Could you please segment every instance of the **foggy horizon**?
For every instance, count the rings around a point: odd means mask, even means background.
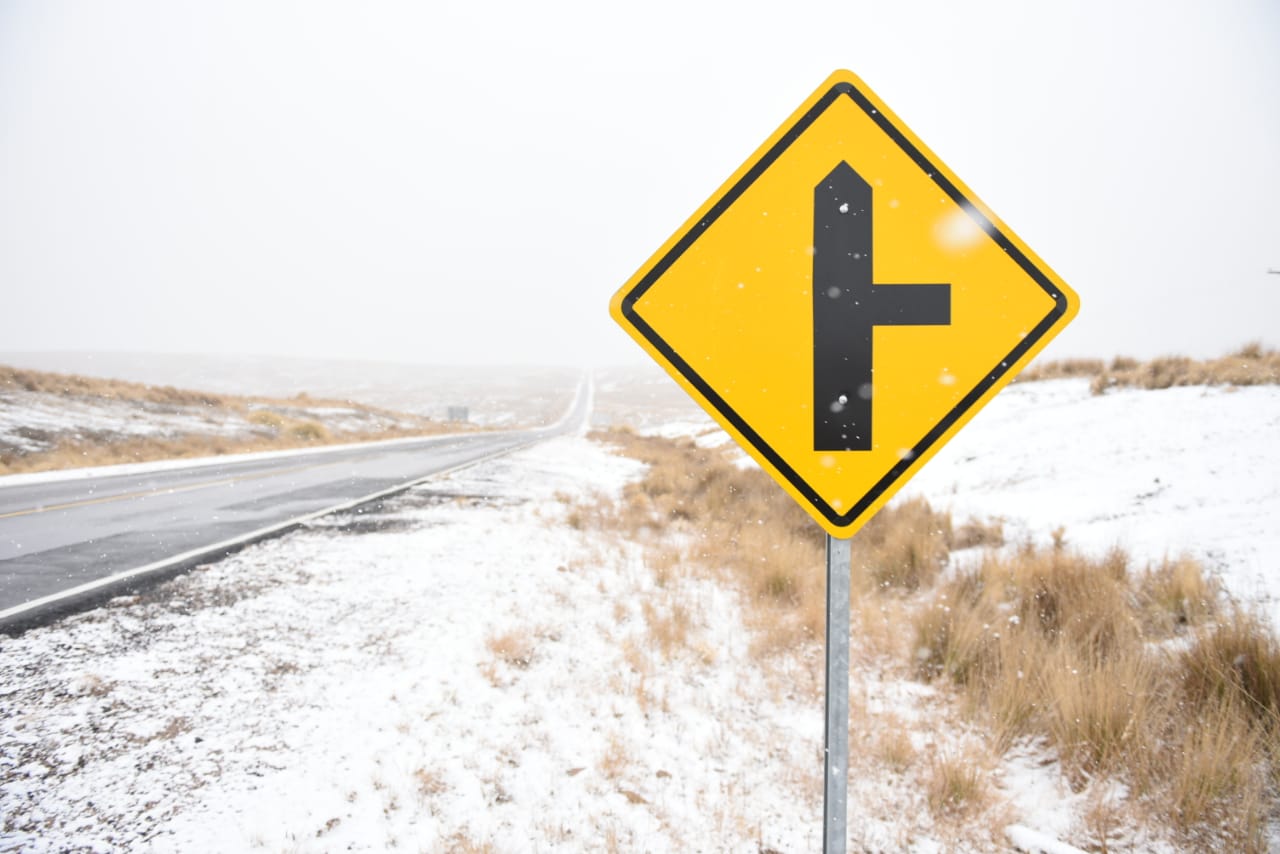
[[[1274,82],[1280,79],[1280,10],[1262,3],[1211,6],[1185,1],[1141,10],[1096,3],[1056,8],[993,1],[961,9],[936,2],[908,8],[808,2],[782,11],[760,4],[603,10],[589,5],[429,9],[396,2],[358,9],[339,5],[126,3],[103,7],[9,3],[0,16],[0,280],[9,323],[0,351],[71,351],[285,357],[444,365],[631,365],[648,359],[607,317],[607,300],[836,67],[858,74],[964,182],[1081,296],[1081,314],[1041,358],[1225,354],[1251,341],[1280,347],[1280,277],[1266,273],[1280,264],[1280,123]]]

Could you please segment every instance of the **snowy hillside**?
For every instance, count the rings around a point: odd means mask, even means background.
[[[955,515],[1004,518],[1014,539],[1029,536],[1044,542],[1061,525],[1070,544],[1098,553],[1118,544],[1141,560],[1152,561],[1186,552],[1203,560],[1239,597],[1268,605],[1274,624],[1280,626],[1280,416],[1280,386],[1191,387],[1156,390],[1120,389],[1093,396],[1085,379],[1016,384],[1005,390],[936,456],[903,491],[951,507]]]
[[[822,671],[813,649],[762,666],[736,592],[711,580],[661,577],[638,546],[579,524],[573,508],[619,493],[642,467],[585,438],[562,439],[443,478],[362,514],[332,518],[179,579],[157,590],[0,643],[0,850],[201,851],[811,851],[821,846]],[[1122,544],[1141,558],[1188,551],[1206,558],[1236,594],[1276,606],[1280,555],[1280,387],[1123,391],[1093,397],[1082,380],[1013,385],[973,421],[905,490],[965,515],[1003,518],[1007,537],[1045,540],[1061,525],[1069,543],[1095,551]],[[978,822],[934,816],[921,780],[956,757],[977,756],[978,737],[952,697],[855,645],[850,823],[852,851],[1071,851],[1117,791],[1074,790],[1044,746],[1022,744],[980,769],[995,794]],[[1119,827],[1110,851],[1178,851],[1161,827]],[[717,438],[709,423],[684,418],[668,432]],[[681,642],[664,648],[660,628],[681,625]]]
[[[313,399],[304,393],[289,399],[224,395],[94,377],[16,369],[0,364],[0,476],[17,473],[264,451],[355,441],[369,441],[468,429],[471,425],[433,420],[422,415],[388,410],[346,400]]]
[[[413,416],[350,406],[294,404],[262,404],[244,411],[222,407],[114,400],[84,396],[72,397],[5,388],[0,391],[0,449],[26,454],[45,452],[66,441],[105,442],[139,438],[176,439],[191,435],[205,435],[235,439],[271,435],[274,426],[287,421],[312,422],[339,437],[424,429],[433,423]]]
[[[355,401],[371,406],[440,419],[447,418],[449,407],[468,407],[473,422],[485,425],[511,425],[552,422],[562,412],[578,381],[579,370],[525,366],[492,367],[292,358],[287,357],[99,352],[5,352],[0,352],[0,364],[32,369],[113,378],[146,384],[200,389],[215,394],[292,398],[303,392],[314,397]]]

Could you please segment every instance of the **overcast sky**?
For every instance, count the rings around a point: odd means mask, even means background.
[[[1053,356],[1222,352],[1252,339],[1280,347],[1280,251],[1280,4],[1273,2],[749,2],[537,3],[25,2],[0,1],[0,350],[65,349],[300,355],[452,363],[609,364],[646,358],[607,316],[612,294],[830,72],[845,66],[863,78],[943,161],[1081,295],[1082,313],[1048,352]]]

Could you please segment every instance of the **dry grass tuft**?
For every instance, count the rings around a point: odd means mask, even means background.
[[[250,413],[248,417],[249,422],[273,431],[280,431],[285,427],[286,421],[283,415],[275,411],[263,409],[259,409]]]
[[[1054,645],[1037,679],[1039,683],[1040,718],[1057,747],[1066,768],[1078,783],[1098,773],[1113,774],[1123,770],[1126,763],[1140,767],[1150,758],[1152,728],[1161,725],[1160,694],[1151,691],[1161,685],[1161,674],[1155,663],[1137,649],[1084,660],[1066,645]]]
[[[688,607],[681,602],[672,602],[666,607],[659,608],[653,600],[647,598],[642,603],[642,612],[647,625],[649,636],[663,656],[669,659],[689,645],[692,626],[692,618]]]
[[[308,420],[292,423],[288,429],[288,433],[293,439],[306,444],[331,442],[332,436],[329,430],[323,425],[315,421]]]
[[[623,776],[631,763],[631,757],[628,752],[626,743],[615,734],[610,736],[600,757],[598,764],[599,771],[609,780],[617,780]]]
[[[427,799],[443,793],[448,788],[441,773],[435,770],[429,770],[424,767],[416,770],[413,775],[420,798]]]
[[[993,548],[1003,545],[1005,541],[1004,537],[1003,524],[1002,520],[991,520],[983,521],[971,519],[961,525],[955,530],[952,540],[951,549],[959,550],[982,547]]]
[[[998,675],[1006,663],[1041,659],[1048,648],[1062,643],[1081,653],[1081,658],[1102,659],[1123,640],[1137,637],[1139,625],[1125,609],[1127,572],[1122,562],[1112,559],[1097,562],[1059,550],[1044,552],[1025,547],[1009,557],[988,554],[980,565],[943,585],[935,602],[921,613],[915,624],[920,671],[926,676],[945,674],[960,684],[984,684]],[[1043,648],[1023,650],[1009,647],[1010,638],[1018,642],[1042,642]]]
[[[455,854],[496,854],[497,850],[493,844],[487,841],[477,841],[467,833],[461,832],[450,837],[442,850],[446,850]]]
[[[926,798],[932,813],[938,818],[962,818],[980,810],[990,802],[990,789],[987,781],[988,771],[983,761],[971,752],[953,756],[943,752],[932,756],[925,782]]]
[[[1250,760],[1265,751],[1268,737],[1265,731],[1247,723],[1248,714],[1228,703],[1211,703],[1201,706],[1205,711],[1196,726],[1186,729],[1172,745],[1173,749],[1160,761],[1154,763],[1151,771],[1169,781],[1168,811],[1179,825],[1199,835],[1203,842],[1225,841],[1240,845],[1246,851],[1267,851],[1262,835],[1265,824],[1267,783],[1260,763]]]
[[[877,722],[876,737],[872,747],[872,752],[876,759],[895,773],[904,773],[916,762],[917,752],[906,728],[900,720],[891,719]]]
[[[931,584],[948,561],[953,535],[950,515],[934,511],[927,501],[919,497],[904,502],[890,505],[874,516],[852,541],[853,569],[862,574],[862,580],[874,587],[914,591]]]
[[[1181,628],[1201,625],[1217,612],[1222,593],[1217,583],[1207,576],[1198,562],[1188,556],[1173,560],[1166,560],[1156,567],[1149,570],[1139,581],[1139,591],[1146,606],[1146,621],[1157,623],[1150,628],[1158,635],[1168,635]]]
[[[1189,698],[1198,703],[1207,704],[1221,703],[1226,708],[1238,710],[1269,726],[1280,724],[1280,644],[1256,615],[1237,609],[1229,611],[1226,619],[1199,632],[1193,644],[1180,658],[1185,690]]]
[[[532,662],[534,655],[534,645],[533,638],[527,630],[513,630],[497,635],[491,635],[486,640],[486,648],[501,661],[509,666],[519,669],[527,669]]]

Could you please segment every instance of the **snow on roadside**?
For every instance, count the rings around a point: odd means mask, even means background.
[[[820,708],[810,694],[780,695],[753,664],[733,595],[711,582],[681,581],[677,590],[658,589],[634,545],[606,545],[562,523],[569,500],[617,490],[638,468],[583,439],[563,439],[453,475],[360,516],[337,517],[185,576],[159,591],[0,642],[0,799],[5,817],[0,850],[381,850],[398,845],[437,850],[492,843],[498,850],[809,850],[820,827]],[[693,616],[694,641],[667,656],[652,648],[647,625],[677,602]]]
[[[443,850],[556,851],[641,850],[809,851],[819,847],[822,753],[821,660],[808,653],[761,666],[735,593],[710,580],[684,577],[659,584],[638,545],[570,525],[573,503],[617,494],[642,468],[583,438],[564,438],[442,478],[359,514],[336,516],[183,577],[160,589],[0,643],[0,851]],[[901,666],[854,649],[850,824],[854,851],[992,851],[1016,839],[1046,846],[1080,837],[1086,793],[1072,793],[1049,756],[1028,745],[993,763],[988,778],[993,804],[978,822],[932,817],[926,792],[930,767],[983,748],[942,692],[902,677]],[[1062,435],[1105,443],[1072,408],[1098,405],[1070,383],[1015,386],[987,410],[923,472],[930,499],[954,501],[958,514],[1004,515],[1012,532],[1044,535],[1044,524],[1066,524],[1072,541],[1090,543],[1089,509],[1108,500],[1090,494]],[[1038,452],[1016,448],[1037,432],[1037,411],[1062,428]],[[689,636],[669,650],[657,642],[662,624],[686,618]],[[1243,397],[1233,423],[1256,423],[1267,403]],[[1212,397],[1180,399],[1177,423],[1211,427],[1186,404]],[[1171,850],[1144,838],[1127,850]],[[682,429],[714,444],[704,424]],[[913,757],[896,771],[887,755]]]
[[[1186,553],[1199,558],[1239,597],[1264,604],[1276,627],[1280,623],[1280,464],[1280,387],[1189,387],[1161,390],[1117,389],[1100,396],[1091,394],[1087,378],[1015,384],[1002,392],[918,473],[901,494],[926,496],[935,506],[949,506],[958,520],[972,516],[1005,519],[1006,538],[1044,541],[1061,525],[1069,544],[1097,554],[1118,545],[1143,563]]]

